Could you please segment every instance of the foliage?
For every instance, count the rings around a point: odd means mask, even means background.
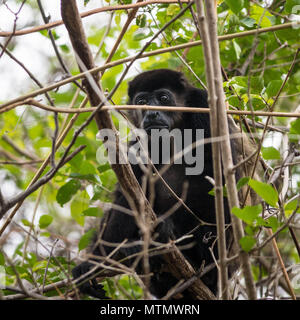
[[[91,122],[75,142],[72,151],[84,144],[86,148],[65,164],[42,190],[41,199],[38,191],[28,196],[23,211],[18,213],[14,219],[21,230],[10,245],[4,243],[4,248],[13,264],[14,269],[5,255],[0,254],[0,266],[5,266],[7,286],[12,287],[17,284],[17,277],[30,283],[32,287],[48,285],[68,278],[71,269],[74,265],[75,252],[85,249],[91,244],[98,219],[103,216],[103,207],[112,201],[117,178],[108,164],[98,163],[96,154],[102,143],[95,138],[98,130],[95,122]],[[270,7],[265,7],[265,1],[235,0],[218,1],[218,27],[219,35],[237,34],[229,40],[220,41],[221,62],[228,79],[223,83],[227,101],[232,109],[256,111],[271,111],[275,102],[275,111],[293,112],[299,104],[300,79],[299,54],[292,72],[288,73],[299,44],[299,29],[291,28],[243,36],[243,32],[287,23],[295,5],[299,4],[296,0],[274,1]],[[0,134],[9,137],[13,144],[0,139],[0,167],[1,191],[7,196],[24,191],[41,165],[38,160],[43,161],[51,152],[55,123],[53,113],[28,106],[21,106],[0,114]],[[234,208],[233,213],[245,223],[245,236],[241,241],[242,249],[249,252],[260,243],[260,236],[263,228],[271,228],[274,233],[285,223],[287,218],[299,211],[299,185],[300,165],[291,165],[288,169],[291,181],[285,197],[281,198],[282,187],[280,183],[271,184],[246,177],[238,182],[238,189],[250,187],[263,200],[259,205]],[[180,11],[180,6],[175,3],[150,5],[139,8],[135,18],[124,35],[113,57],[113,61],[137,54],[150,38]],[[181,70],[194,85],[201,88],[201,85],[187,66],[205,83],[204,56],[200,45],[186,49],[152,56],[137,62],[111,99],[116,104],[126,103],[127,82],[139,71],[157,68],[169,68]],[[112,24],[95,21],[85,25],[88,40],[98,65],[104,64],[127,19],[127,10],[118,10],[112,14]],[[199,39],[191,12],[187,12],[163,32],[162,36],[149,45],[146,51],[150,53],[158,49],[185,44]],[[142,297],[142,290],[130,275],[104,280],[105,288],[114,299],[137,299]],[[269,166],[268,174],[282,165],[286,146],[282,144],[282,137],[276,138],[273,132],[268,132],[266,143],[262,146],[260,154]],[[83,91],[76,93],[77,87],[72,83],[48,93],[56,107],[68,107],[74,100],[74,108],[78,108],[84,99]],[[78,74],[70,42],[60,28],[55,28],[52,32],[60,54],[71,74]],[[43,74],[48,74],[41,79],[44,84],[66,77],[54,52],[50,50],[43,56],[39,56],[43,64]],[[282,118],[272,118],[272,125],[289,133],[289,147],[299,149],[300,119]],[[286,265],[298,264],[300,260],[286,227],[276,237]],[[55,161],[58,162],[78,129],[89,116],[84,113],[77,117],[55,154]],[[124,63],[105,71],[100,82],[106,93],[113,89],[125,68]],[[25,82],[17,87],[11,82],[8,96],[12,98],[36,89],[36,85],[27,74]],[[27,1],[24,6],[29,13],[28,25],[42,25],[39,10],[34,1]],[[35,49],[36,39],[43,45],[50,46],[49,33],[43,30],[36,34],[27,35],[28,39],[32,38],[30,51],[38,54],[39,49]],[[22,61],[22,37],[13,37],[7,48]],[[59,112],[58,119],[60,133],[70,123],[72,116]],[[55,296],[64,294],[72,288],[68,286],[57,290],[44,291],[43,296]],[[267,117],[249,116],[250,122],[266,123]],[[99,1],[83,0],[81,5],[99,7]],[[251,128],[257,144],[263,130]],[[13,239],[16,234],[12,225],[7,232],[8,239]],[[127,4],[132,1],[116,1],[105,2],[110,5]],[[113,121],[118,128],[121,116],[114,114]],[[101,13],[96,17],[104,17],[108,22],[109,13]],[[15,146],[29,152],[29,156],[20,153]],[[15,294],[10,290],[3,290],[4,295]],[[5,60],[9,65],[15,64],[14,60]],[[48,163],[44,174],[52,168]],[[56,245],[54,239],[60,239],[60,246]],[[44,96],[40,96],[44,103],[49,103]],[[2,75],[3,80],[9,74],[4,71]],[[39,72],[35,70],[35,78],[39,79]],[[186,60],[184,65],[177,55]],[[6,100],[0,96],[0,104]],[[280,91],[281,98],[275,98]],[[254,46],[256,54],[251,54]],[[19,1],[10,1],[17,5]],[[36,204],[37,210],[31,210]],[[288,74],[287,83],[283,85]],[[17,164],[26,161],[25,165]],[[265,217],[267,211],[270,215]]]

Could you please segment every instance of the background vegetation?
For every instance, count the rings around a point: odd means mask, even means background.
[[[14,0],[0,3],[0,71],[1,75],[0,114],[0,188],[3,199],[23,203],[10,220],[12,209],[1,211],[0,272],[6,275],[1,296],[6,299],[55,297],[62,299],[75,295],[69,282],[75,261],[88,245],[104,209],[109,206],[117,179],[109,165],[97,162],[96,154],[102,142],[96,139],[98,129],[94,121],[79,135],[70,152],[78,152],[56,172],[52,179],[29,195],[23,193],[52,151],[53,139],[67,128],[66,134],[52,159],[58,162],[78,129],[88,117],[88,113],[74,115],[59,112],[56,119],[52,112],[24,103],[25,95],[79,73],[70,42],[63,24],[49,28],[47,24],[61,19],[59,1]],[[261,178],[265,180],[264,184],[248,179],[239,182],[247,184],[261,196],[264,205],[242,208],[232,212],[244,221],[245,235],[241,244],[243,249],[251,254],[252,269],[259,298],[282,299],[300,296],[300,263],[299,185],[300,162],[299,145],[300,123],[299,94],[300,88],[299,25],[289,25],[300,11],[300,0],[275,1],[226,0],[217,2],[219,36],[229,36],[220,40],[220,53],[223,70],[226,98],[232,110],[238,110],[298,113],[298,117],[282,117],[250,116],[245,117],[249,126],[241,125],[244,131],[250,130],[259,149],[261,157],[266,165],[266,171]],[[185,3],[152,3],[134,9],[130,8],[131,1],[83,1],[77,1],[81,13],[91,10],[89,15],[83,18],[84,29],[97,66],[136,55],[156,32],[177,15]],[[205,80],[204,58],[201,45],[184,46],[200,39],[195,23],[195,5],[149,44],[145,52],[148,56],[135,62],[111,99],[115,105],[125,104],[127,97],[127,82],[141,71],[159,68],[169,68],[182,71],[194,85],[201,88]],[[56,107],[79,108],[85,97],[79,79],[39,95],[36,99],[42,103]],[[140,299],[144,294],[134,277],[126,275],[104,280],[105,288],[113,299]],[[123,63],[104,70],[100,81],[104,92],[108,93],[115,87],[127,65]],[[246,298],[242,276],[238,274],[232,281],[233,297]],[[40,176],[46,176],[53,164],[50,160],[40,171]],[[112,118],[116,126],[123,116],[113,111]],[[119,6],[117,10],[97,12],[97,8]],[[277,245],[273,244],[266,227],[274,233]],[[234,115],[236,122],[241,123],[241,116]],[[166,49],[164,54],[156,54],[158,49]],[[270,28],[263,32],[254,32],[263,28]],[[288,271],[288,279],[283,277],[284,271]],[[278,257],[277,247],[284,262]],[[24,194],[16,200],[15,196]]]

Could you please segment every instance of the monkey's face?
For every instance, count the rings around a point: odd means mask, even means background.
[[[133,118],[136,126],[145,130],[149,134],[151,131],[151,129],[166,129],[171,130],[176,127],[179,127],[180,122],[182,117],[180,112],[177,113],[151,110],[142,111],[138,110],[134,112]],[[135,94],[133,98],[131,103],[135,105],[165,106],[182,106],[183,102],[181,96],[173,92],[169,89],[165,88],[161,88],[150,92],[142,91]]]

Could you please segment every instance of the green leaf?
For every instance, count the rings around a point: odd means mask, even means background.
[[[284,207],[285,215],[288,216],[289,216],[297,209],[296,213],[300,213],[300,201],[299,199],[295,199],[287,203]]]
[[[80,169],[78,173],[82,175],[95,174],[96,174],[96,170],[94,164],[93,166],[90,162],[86,161],[83,161],[81,164],[81,165]]]
[[[71,215],[74,220],[80,225],[83,226],[84,224],[84,217],[82,214],[82,212],[88,209],[89,203],[89,197],[86,191],[84,190],[78,195],[77,195],[71,203],[70,210],[71,208]]]
[[[242,51],[240,47],[235,40],[232,40],[234,49],[235,50],[236,58],[239,59],[240,59],[241,51]]]
[[[111,191],[113,191],[116,183],[117,183],[117,178],[114,171],[112,169],[108,169],[110,170],[107,170],[100,175],[100,178],[103,186]]]
[[[244,0],[225,0],[225,2],[231,10],[232,11],[236,14],[237,14],[241,11],[244,6]]]
[[[43,229],[47,227],[52,223],[53,219],[53,217],[49,215],[42,215],[39,220],[39,226],[42,230]]]
[[[41,236],[49,238],[51,235],[51,233],[47,232],[41,232],[40,235]]]
[[[115,21],[116,25],[118,25],[119,26],[121,22],[121,15],[120,14],[116,14],[115,17]]]
[[[240,239],[240,242],[239,240],[241,246],[244,251],[248,252],[252,249],[256,242],[256,239],[254,237],[248,236],[244,236],[244,237]]]
[[[293,134],[300,134],[300,118],[299,118],[296,120],[291,122],[290,125],[290,133]]]
[[[245,206],[245,207],[241,209],[236,207],[232,208],[232,213],[239,218],[245,222],[250,225],[254,224],[254,222],[262,211],[262,207],[260,204],[256,206]]]
[[[251,188],[267,203],[272,206],[277,208],[279,206],[277,205],[278,199],[278,192],[270,185],[269,184],[258,181],[251,179],[250,179],[249,183],[248,183]]]
[[[237,189],[238,191],[249,182],[250,178],[251,177],[244,177],[240,179],[239,180],[237,184]]]
[[[0,251],[0,265],[4,265],[5,264],[5,260],[4,256]]]
[[[79,152],[76,156],[71,159],[68,163],[74,168],[71,169],[78,171],[82,167],[83,159],[84,158],[82,154],[80,153]]]
[[[180,11],[180,7],[176,4],[170,4],[167,8],[166,14],[168,15],[166,16],[173,16],[179,12]]]
[[[231,79],[230,84],[236,84],[241,87],[247,88],[248,84],[248,77],[244,76],[236,76]]]
[[[244,106],[243,101],[242,101],[236,96],[230,96],[228,99],[228,101],[229,105],[235,107],[239,109],[244,109]]]
[[[88,209],[83,211],[82,213],[84,216],[88,216],[101,217],[103,214],[102,210],[100,208],[96,207],[90,207],[92,208],[88,208]]]
[[[59,46],[62,51],[66,53],[69,53],[70,51],[69,47],[65,44]]]
[[[31,227],[32,225],[32,223],[26,219],[23,219],[21,220],[24,226]]]
[[[138,41],[148,38],[150,35],[150,33],[146,33],[144,29],[138,29],[133,35],[133,39],[134,41]]]
[[[146,25],[146,16],[145,14],[141,14],[137,16],[136,19],[136,23],[139,27],[144,28]]]
[[[273,80],[269,82],[266,89],[266,93],[268,97],[268,98],[272,98],[272,97],[276,96],[282,84],[282,80]]]
[[[272,216],[273,217],[268,218],[267,223],[268,221],[268,224],[272,229],[273,232],[276,232],[279,226],[279,223],[276,217]]]
[[[274,17],[267,11],[265,11],[265,9],[257,5],[253,5],[251,6],[250,17],[255,20],[257,24],[260,24],[260,27],[270,27],[272,24],[270,18]]]
[[[56,197],[56,201],[63,207],[64,204],[71,200],[71,199],[77,192],[81,186],[81,184],[79,180],[72,179],[62,186],[58,191]]]
[[[101,182],[99,176],[96,174],[85,174],[75,173],[71,173],[70,176],[71,178],[75,178],[81,180],[85,180],[94,184],[101,184]]]
[[[227,197],[227,190],[226,186],[223,186],[223,197]],[[214,196],[215,196],[215,188],[211,189],[208,193],[209,195]]]
[[[46,260],[42,260],[37,262],[33,265],[32,270],[35,272],[41,269],[45,269],[47,265],[47,261]]]
[[[244,17],[246,18],[241,19],[240,22],[247,27],[252,28],[253,28],[256,22],[255,20],[249,17]]]
[[[250,79],[251,93],[258,94],[260,94],[264,87],[264,81],[263,77],[253,76]]]
[[[83,250],[91,244],[96,233],[96,229],[94,228],[85,233],[81,238],[78,245],[79,251]]]
[[[251,94],[250,97],[253,109],[256,110],[260,110],[264,109],[266,105],[265,104],[261,97],[257,95]],[[252,110],[250,108],[250,103],[248,102],[247,104],[248,110]]]
[[[280,159],[280,152],[276,149],[273,147],[262,147],[262,155],[265,160]]]
[[[299,14],[299,6],[298,8],[295,6],[300,5],[300,0],[286,0],[285,6],[285,10],[288,14],[289,13]]]

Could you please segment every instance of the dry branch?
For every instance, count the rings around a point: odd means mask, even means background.
[[[99,112],[117,110],[115,111],[126,110],[153,110],[157,111],[180,112],[203,113],[208,113],[210,112],[208,108],[188,107],[179,107],[161,106],[139,105],[104,105]],[[19,106],[24,106],[28,105],[36,107],[45,110],[53,112],[62,113],[77,114],[94,112],[98,107],[80,108],[75,108],[53,107],[45,104],[30,98],[23,101],[18,102],[4,108],[0,109],[0,114],[6,112],[15,108]],[[235,110],[226,110],[227,114],[232,115],[246,115],[262,116],[279,117],[300,118],[300,112],[293,112],[259,111]],[[269,128],[275,131],[284,132],[284,131],[270,125]],[[262,124],[256,124],[261,128],[266,127]]]
[[[231,149],[230,140],[226,110],[225,99],[221,70],[219,47],[217,33],[217,22],[216,11],[211,1],[205,0],[211,47],[213,59],[215,85],[216,87],[216,92],[218,99],[217,107],[218,111],[218,121],[220,130],[219,133],[223,136],[227,136],[227,139],[222,142],[222,161],[224,168],[225,179],[228,192],[228,200],[230,211],[231,211],[233,207],[239,207],[239,200],[236,185],[235,174],[229,171],[233,166],[232,154]],[[246,288],[249,299],[256,299],[256,291],[250,263],[249,256],[246,252],[241,250],[239,254],[242,269],[245,280]],[[239,245],[239,241],[244,235],[244,233],[241,220],[232,214],[232,226],[236,244]]]
[[[230,212],[233,207],[239,207],[239,201],[236,186],[235,176],[231,169],[233,165],[228,124],[225,101],[225,97],[223,89],[223,85],[221,70],[220,56],[217,33],[217,20],[215,7],[213,2],[209,0],[205,0],[206,9],[207,33],[208,38],[205,44],[210,50],[213,68],[213,72],[207,74],[210,79],[208,82],[214,81],[215,91],[209,91],[209,95],[215,94],[217,98],[216,108],[217,106],[217,118],[212,120],[218,122],[219,134],[226,138],[221,142],[222,160],[226,184],[228,192],[228,201]],[[249,299],[256,299],[256,294],[255,287],[251,271],[251,267],[248,254],[240,249],[239,256],[242,269],[245,279],[246,287]],[[243,230],[241,222],[238,218],[232,215],[232,224],[235,241],[237,245],[239,245],[239,241],[243,236]],[[199,11],[199,16],[203,18],[203,13]],[[198,8],[201,7],[200,0],[198,0]],[[206,61],[206,65],[211,62],[210,61]],[[210,96],[210,99],[214,99],[214,96]]]
[[[221,159],[220,142],[218,143],[212,143],[212,149],[213,167],[215,186],[215,204],[216,212],[217,234],[218,253],[220,258],[219,269],[220,289],[222,300],[229,300],[228,279],[228,273],[226,261],[227,259],[225,229],[224,207],[223,192]],[[205,19],[203,3],[200,1],[196,1],[200,34],[203,44],[203,49],[205,60],[205,66],[208,90],[208,98],[210,114],[210,125],[212,137],[217,137],[220,135],[219,130],[219,124],[217,120],[218,116],[217,111],[217,95],[214,80],[213,59],[211,50],[209,43],[208,27]]]

